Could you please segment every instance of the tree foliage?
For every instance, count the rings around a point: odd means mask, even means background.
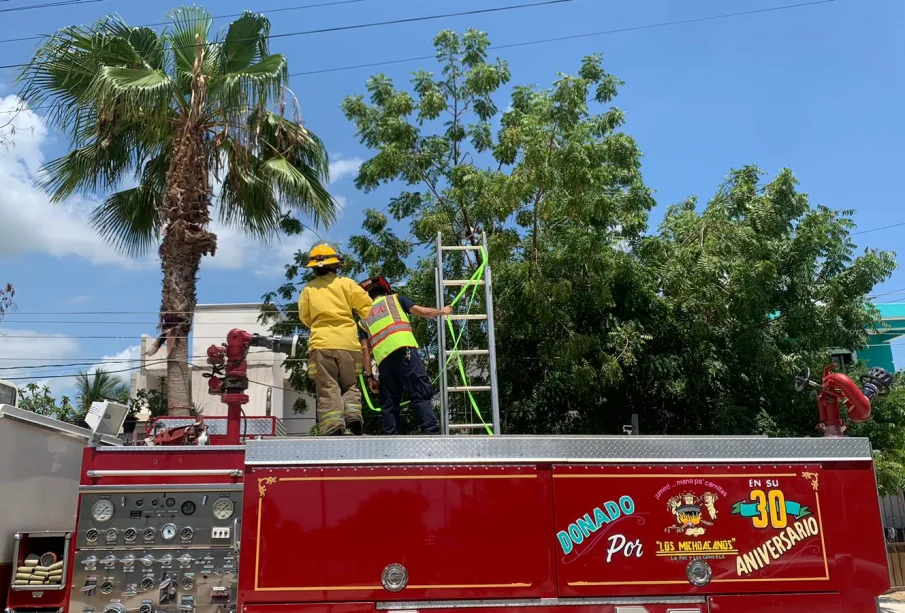
[[[869,250],[856,254],[850,210],[834,210],[811,202],[787,168],[768,178],[754,165],[732,170],[705,207],[693,197],[669,208],[656,231],[648,230],[648,215],[656,202],[642,177],[640,146],[622,129],[625,113],[613,104],[622,82],[604,70],[600,56],[584,57],[573,74],[559,74],[549,88],[516,86],[505,92],[510,76],[506,62],[488,59],[486,34],[470,30],[461,35],[445,30],[435,38],[440,73],[415,72],[407,89],[379,74],[366,81],[367,95],[348,96],[341,107],[372,154],[356,177],[356,187],[368,192],[392,186],[383,210],[366,210],[363,231],[348,241],[358,268],[406,283],[405,293],[421,304],[435,303],[435,240],[441,232],[446,244],[475,245],[486,232],[493,272],[499,388],[505,433],[618,433],[636,412],[644,433],[813,435],[818,416],[814,400],[793,390],[794,373],[805,365],[817,372],[829,362],[829,347],[861,348],[878,315],[865,297],[895,269],[894,254]],[[859,425],[872,438],[882,457],[902,469],[905,441]],[[468,278],[477,263],[466,251],[445,256],[444,278]],[[273,299],[296,300],[301,260],[287,269],[287,284],[267,297],[271,316],[277,311]],[[429,354],[436,348],[436,329],[432,323],[418,322],[417,335]],[[890,408],[891,396],[878,409],[878,422],[905,426],[905,416]],[[469,321],[464,336],[474,347],[484,346],[486,329]],[[298,327],[290,308],[275,330],[288,333]],[[476,380],[487,373],[479,365],[472,371]]]
[[[90,26],[71,26],[45,38],[21,73],[21,97],[32,106],[50,106],[49,122],[69,136],[71,152],[43,166],[40,183],[57,203],[76,193],[104,193],[108,197],[92,214],[91,223],[101,236],[129,256],[142,255],[158,244],[163,277],[158,344],[168,343],[167,396],[173,413],[188,414],[191,400],[187,342],[196,301],[196,284],[201,258],[216,252],[216,237],[209,229],[215,179],[218,183],[216,203],[220,222],[265,241],[276,234],[286,207],[326,225],[335,219],[336,203],[324,187],[328,181],[328,159],[321,141],[301,124],[297,106],[294,120],[286,118],[288,72],[286,57],[270,52],[270,22],[265,16],[246,11],[221,33],[211,36],[212,16],[200,7],[189,7],[172,11],[169,26],[159,33],[148,27],[131,27],[117,16],[104,18]],[[137,186],[122,190],[122,182],[132,173]]]
[[[0,287],[0,320],[1,322],[6,313],[14,309],[15,305],[14,299],[15,297],[15,291],[13,285],[8,282],[4,287]]]
[[[76,398],[80,416],[86,415],[92,403],[108,400],[124,404],[129,403],[130,391],[129,385],[120,379],[102,369],[98,369],[92,374],[82,370],[76,374]]]
[[[63,395],[58,403],[48,386],[32,382],[25,385],[20,389],[19,408],[61,421],[74,424],[78,422],[79,416],[78,412],[72,404],[68,396]]]

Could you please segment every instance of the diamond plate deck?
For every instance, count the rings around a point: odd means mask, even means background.
[[[270,417],[259,417],[253,416],[240,420],[240,435],[245,436],[274,436],[274,420]],[[227,434],[228,421],[226,417],[205,417],[204,422],[208,429],[209,435],[223,435]],[[168,417],[160,417],[157,421],[166,425],[167,429],[187,426],[194,424],[196,420],[192,418]]]
[[[870,444],[867,438],[818,438],[776,439],[745,437],[575,437],[509,436],[486,438],[456,436],[444,437],[411,436],[407,437],[364,437],[276,439],[249,441],[246,446],[246,465],[442,464],[447,463],[523,463],[537,462],[587,463],[800,462],[869,460],[871,456]]]

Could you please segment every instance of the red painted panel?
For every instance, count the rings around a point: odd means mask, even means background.
[[[240,579],[244,603],[332,600],[373,600],[465,598],[535,598],[555,593],[548,535],[552,524],[550,480],[533,466],[451,466],[441,467],[319,468],[253,469],[247,474]],[[409,587],[397,594],[388,593],[381,585],[382,570],[391,563],[403,564],[409,572]]]
[[[191,484],[204,483],[208,484],[223,483],[228,484],[241,483],[242,477],[214,476],[121,476],[97,478],[88,478],[87,471],[92,470],[189,470],[236,469],[241,472],[244,467],[244,449],[236,450],[223,450],[213,446],[186,450],[169,450],[165,447],[139,450],[126,448],[101,452],[89,447],[84,450],[81,485],[158,485]]]
[[[826,476],[820,488],[825,487],[834,518],[825,520],[828,547],[835,555],[838,571],[839,584],[834,588],[841,592],[845,611],[860,611],[873,606],[874,598],[886,592],[890,587],[884,534],[873,467],[869,462],[851,463],[827,465]]]
[[[839,594],[772,594],[768,595],[737,595],[715,596],[710,599],[710,613],[844,613],[876,613],[876,608],[873,604],[871,609],[843,609]]]
[[[563,606],[497,607],[467,607],[426,609],[432,613],[515,613],[519,612],[542,613],[690,613],[707,613],[707,605],[682,603],[668,604],[646,604],[643,598],[622,600],[618,603],[608,604],[604,603],[584,606],[575,605]],[[367,613],[374,610],[374,603],[347,603],[343,604],[299,604],[291,605],[269,604],[250,605],[242,608],[242,613]]]
[[[373,613],[376,605],[372,602],[352,602],[350,603],[306,604],[305,605],[291,604],[274,604],[254,605],[242,606],[242,613]]]
[[[555,529],[551,537],[556,545],[560,596],[576,597],[606,594],[690,594],[742,592],[825,591],[834,590],[835,559],[827,553],[825,526],[838,511],[832,493],[826,501],[828,473],[818,466],[769,465],[765,466],[563,466],[554,467]],[[713,570],[713,581],[704,588],[693,587],[685,574],[692,559],[705,560]]]

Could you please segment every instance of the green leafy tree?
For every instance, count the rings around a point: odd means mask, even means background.
[[[858,349],[866,344],[867,329],[879,322],[878,315],[864,299],[876,285],[887,279],[896,266],[893,253],[867,250],[857,257],[851,235],[851,211],[838,211],[811,204],[788,169],[761,185],[762,174],[755,166],[734,170],[705,208],[697,211],[695,198],[669,208],[658,235],[645,239],[642,251],[647,268],[655,277],[659,297],[644,326],[652,338],[621,394],[624,413],[639,412],[648,432],[691,433],[759,433],[788,436],[813,434],[817,418],[815,401],[793,391],[793,374],[805,365],[818,374],[829,361],[828,348],[839,347]]]
[[[142,411],[147,410],[151,418],[161,417],[167,415],[167,402],[165,390],[155,389],[142,389],[137,390],[134,396],[130,400],[130,413],[136,415]]]
[[[435,302],[434,245],[438,231],[448,243],[475,245],[486,231],[493,270],[497,356],[504,432],[513,433],[616,433],[638,412],[643,433],[813,435],[817,418],[815,401],[793,391],[794,373],[805,365],[817,372],[829,361],[828,347],[860,348],[877,316],[864,297],[895,268],[894,254],[869,250],[858,256],[851,238],[851,213],[813,205],[785,169],[764,186],[755,166],[734,171],[702,211],[694,198],[670,208],[657,233],[647,234],[647,218],[654,201],[641,176],[641,151],[621,128],[625,114],[612,104],[621,83],[593,56],[585,58],[574,75],[560,74],[550,88],[514,87],[504,112],[499,98],[510,77],[505,62],[487,60],[487,35],[471,30],[461,36],[445,30],[434,39],[441,73],[416,72],[410,90],[400,89],[382,74],[367,80],[368,95],[347,97],[342,108],[373,155],[361,167],[355,185],[366,192],[391,184],[398,190],[383,210],[366,210],[362,233],[348,240],[357,262],[366,272],[406,281],[405,293],[424,305]],[[292,332],[298,325],[291,312],[303,279],[300,255],[287,269],[287,283],[269,296],[262,317],[280,315],[274,331]],[[466,252],[451,253],[444,278],[467,278],[478,262]],[[431,354],[437,345],[434,323],[416,320],[418,338]],[[465,341],[481,347],[487,332],[479,322],[466,322]],[[486,368],[478,362],[470,370],[475,383],[486,377]],[[895,455],[897,447],[881,442],[881,452]],[[457,398],[452,410],[467,410]]]
[[[114,192],[93,213],[91,223],[101,236],[130,257],[147,253],[157,242],[163,275],[158,344],[168,344],[167,395],[171,414],[188,415],[191,396],[187,340],[196,303],[196,281],[202,256],[216,254],[216,236],[209,230],[214,194],[212,179],[220,180],[216,201],[220,221],[262,240],[275,236],[285,206],[327,226],[335,220],[336,203],[324,187],[328,178],[328,158],[320,140],[299,122],[284,117],[288,79],[287,58],[269,51],[270,21],[262,15],[246,12],[220,34],[211,37],[212,16],[200,7],[173,10],[170,25],[159,33],[147,27],[130,27],[118,17],[107,17],[89,26],[71,26],[45,38],[22,73],[22,98],[32,106],[51,105],[50,124],[69,135],[71,152],[42,168],[42,185],[57,203],[76,193]],[[119,188],[131,172],[139,185],[126,189]]]
[[[50,389],[46,385],[42,386],[35,383],[27,383],[20,391],[19,408],[69,423],[77,423],[78,413],[67,396],[62,396],[58,404]]]
[[[125,404],[129,403],[130,389],[128,384],[102,369],[97,369],[93,374],[83,371],[78,372],[76,376],[76,396],[77,404],[81,416],[85,416],[93,402],[101,402],[107,400]]]
[[[643,332],[630,318],[641,304],[624,299],[638,285],[643,295],[644,274],[630,247],[638,242],[653,200],[640,175],[640,152],[633,139],[619,130],[624,114],[612,105],[620,81],[603,70],[600,56],[585,57],[575,75],[560,75],[551,88],[514,87],[507,111],[501,111],[497,99],[510,76],[506,62],[487,60],[488,37],[471,29],[461,36],[446,30],[434,39],[441,75],[420,71],[412,77],[412,93],[398,89],[382,74],[367,80],[368,96],[347,97],[342,108],[374,155],[363,164],[355,184],[366,192],[395,181],[407,186],[386,207],[395,220],[407,223],[414,240],[403,245],[430,244],[440,232],[447,243],[476,244],[482,231],[489,235],[489,256],[494,268],[497,345],[507,350],[498,352],[501,402],[507,431],[550,432],[602,427],[587,421],[602,400],[604,386],[619,380],[644,340]],[[373,271],[408,255],[387,228],[390,221],[379,210],[366,212],[365,234],[350,241],[364,265]],[[430,247],[411,273],[407,292],[420,302],[434,303],[433,251]],[[448,260],[445,278],[467,278],[478,262],[454,253]],[[463,334],[467,343],[480,347],[486,332],[479,323],[468,323]],[[477,360],[469,369],[477,383],[487,371]],[[433,326],[419,321],[421,339]],[[473,310],[484,309],[479,298]]]

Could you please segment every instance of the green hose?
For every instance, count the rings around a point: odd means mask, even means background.
[[[486,253],[482,246],[480,250],[482,260],[480,265],[469,279],[470,283],[464,285],[449,306],[455,306],[461,299],[471,285],[472,291],[465,314],[470,313],[476,295],[478,284],[474,282],[480,279],[483,275],[487,262]],[[453,339],[453,346],[450,353],[456,355],[459,374],[463,388],[468,386],[464,364],[461,355],[457,353],[458,344],[464,332],[464,325],[457,336],[451,320],[447,318],[446,323]],[[359,381],[365,402],[369,409],[381,413],[380,407],[375,407],[368,392],[368,389],[362,374],[359,374]],[[472,407],[489,436],[493,436],[492,430],[483,418],[471,391],[466,391]],[[453,355],[449,355],[443,368],[448,368]],[[435,385],[439,379],[440,374],[432,381]],[[404,401],[400,406],[407,406],[410,401]]]

